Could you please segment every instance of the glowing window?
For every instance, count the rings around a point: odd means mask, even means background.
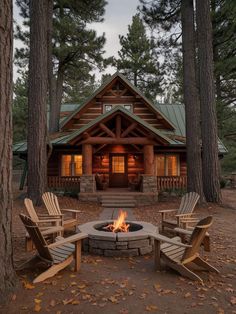
[[[159,155],[156,157],[157,163],[157,176],[165,176],[165,156],[163,155]]]
[[[61,166],[61,175],[64,176],[80,176],[82,173],[82,155],[62,155]]]
[[[156,158],[157,176],[178,176],[179,174],[179,156],[177,155],[157,155]]]
[[[125,171],[125,160],[124,156],[112,156],[112,173],[124,173]]]

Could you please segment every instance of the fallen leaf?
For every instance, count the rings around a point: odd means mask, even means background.
[[[116,304],[117,302],[118,304],[118,299],[117,301],[116,297],[112,296],[108,298],[109,301]]]
[[[183,296],[186,298],[190,297],[192,295],[190,294],[192,293],[188,292]]]
[[[236,296],[232,296],[230,300],[230,302],[232,305],[236,305]]]
[[[41,309],[41,300],[39,299],[34,299],[35,304],[34,309],[35,312],[39,312]]]
[[[153,305],[147,305],[146,307],[146,311],[152,312],[157,310],[158,309],[157,306]]]
[[[51,300],[49,304],[50,304],[51,307],[54,307],[56,305],[56,301],[55,300]]]
[[[25,289],[30,290],[34,289],[36,287],[28,282],[24,281],[23,280],[24,287]]]

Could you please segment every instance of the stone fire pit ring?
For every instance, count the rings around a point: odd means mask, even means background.
[[[98,255],[108,256],[113,257],[129,257],[143,255],[153,252],[153,242],[150,236],[150,233],[158,233],[158,227],[146,222],[140,221],[126,221],[127,224],[131,224],[134,229],[140,229],[136,231],[126,232],[119,232],[115,233],[106,231],[101,231],[102,227],[113,222],[112,220],[105,220],[101,221],[94,221],[83,224],[78,226],[78,229],[80,232],[84,232],[88,234],[88,238],[83,240],[83,251]]]

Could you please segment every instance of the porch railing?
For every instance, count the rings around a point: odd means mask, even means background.
[[[186,188],[187,184],[187,177],[185,176],[158,176],[157,179],[157,188],[160,192],[161,191],[168,189],[182,189]]]
[[[48,187],[51,188],[66,188],[75,187],[79,187],[80,183],[80,177],[68,176],[64,177],[54,176],[48,176]]]

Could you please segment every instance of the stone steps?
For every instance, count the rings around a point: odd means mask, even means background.
[[[133,195],[121,195],[111,194],[109,195],[102,195],[101,200],[101,201],[103,208],[119,208],[123,209],[130,208],[134,208],[136,205],[136,201]]]

